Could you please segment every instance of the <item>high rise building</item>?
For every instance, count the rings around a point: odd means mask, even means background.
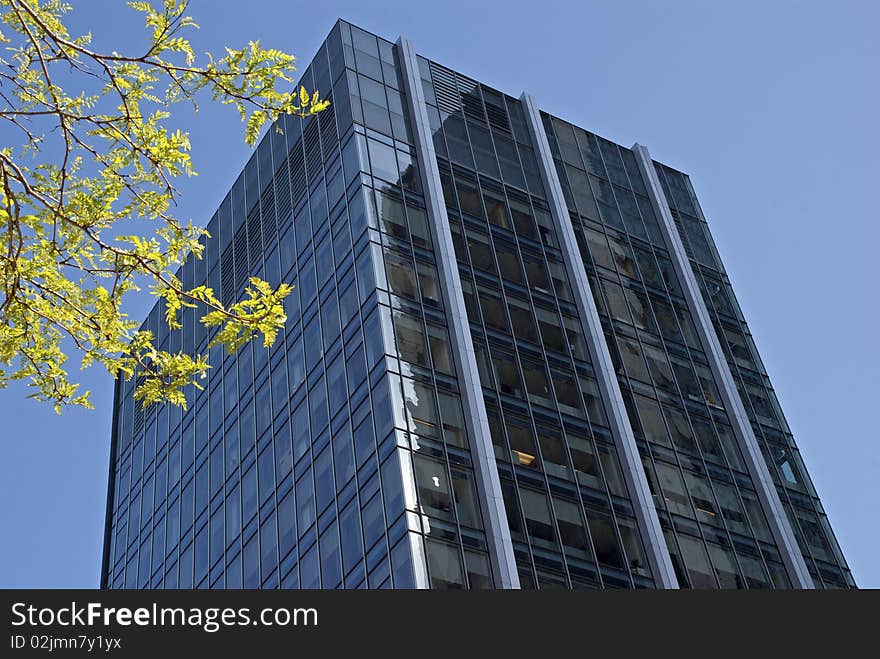
[[[135,404],[136,380],[116,382],[108,507],[102,585],[109,588],[412,588],[686,587],[705,588],[854,587],[852,578],[777,401],[687,175],[652,159],[644,146],[623,147],[540,110],[531,95],[514,98],[417,55],[406,38],[392,43],[340,20],[306,71],[301,83],[333,100],[330,109],[311,119],[288,117],[266,135],[210,221],[204,259],[187,261],[180,275],[186,286],[207,282],[227,304],[237,300],[250,276],[296,285],[286,302],[287,324],[270,350],[250,344],[231,357],[215,347],[205,390],[189,392],[189,409]],[[162,348],[204,353],[210,336],[193,309],[184,313],[182,330],[169,332],[158,305],[145,322]]]

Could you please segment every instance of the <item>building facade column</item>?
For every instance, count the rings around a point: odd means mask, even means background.
[[[413,132],[438,271],[442,282],[443,297],[458,380],[483,519],[496,586],[505,589],[519,589],[519,582],[508,521],[506,514],[470,328],[436,157],[415,50],[408,39],[400,37],[396,44],[403,81],[406,102]]]
[[[560,237],[560,245],[581,321],[582,329],[593,364],[629,494],[654,578],[658,587],[670,589],[678,588],[678,583],[646,477],[605,337],[580,252],[537,103],[531,95],[523,93],[521,100],[547,195],[552,217]]]
[[[814,588],[813,582],[806,565],[755,436],[697,282],[648,149],[636,143],[632,149],[645,182],[671,259],[704,351],[708,361],[749,473],[756,488],[761,506],[767,519],[790,581],[795,588]]]

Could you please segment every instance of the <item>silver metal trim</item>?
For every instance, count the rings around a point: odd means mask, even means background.
[[[535,99],[524,92],[521,97],[551,210],[551,214],[559,231],[565,262],[592,360],[626,482],[655,581],[660,588],[673,589],[678,588],[678,583],[657,514],[618,382],[573,228],[547,138]]]
[[[397,46],[421,174],[439,274],[443,282],[443,292],[455,363],[470,443],[476,481],[496,586],[506,589],[516,589],[520,587],[509,527],[500,484],[466,307],[437,165],[436,157],[415,50],[408,39],[399,37]]]
[[[811,589],[814,585],[763,457],[721,346],[670,210],[648,149],[636,142],[632,149],[648,188],[653,207],[658,216],[666,245],[681,283],[685,298],[725,406],[750,475],[756,487],[761,505],[766,515],[790,580],[795,588]]]

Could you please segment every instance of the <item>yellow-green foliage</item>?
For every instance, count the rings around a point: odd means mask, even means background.
[[[293,80],[294,56],[251,42],[242,49],[227,48],[224,56],[198,58],[184,33],[198,26],[186,14],[186,0],[127,3],[144,17],[150,41],[144,53],[99,52],[91,47],[91,35],[71,36],[64,21],[72,6],[57,0],[0,0],[0,119],[21,136],[21,145],[0,147],[0,388],[12,380],[26,380],[33,388],[32,398],[53,403],[57,412],[67,405],[90,406],[88,392],[81,392],[64,367],[69,356],[79,355],[83,368],[97,362],[114,375],[142,378],[135,395],[145,405],[162,402],[186,406],[185,388],[205,377],[209,365],[204,355],[172,354],[157,348],[151,332],[143,331],[121,311],[122,299],[145,282],[164,303],[168,326],[179,329],[178,313],[185,307],[200,310],[202,324],[217,330],[210,345],[223,345],[231,353],[259,335],[269,347],[286,320],[282,303],[292,288],[284,283],[276,289],[253,277],[242,300],[226,308],[208,286],[186,289],[174,273],[186,258],[201,258],[207,232],[173,217],[176,177],[193,175],[188,134],[167,127],[171,108],[180,101],[195,103],[200,96],[235,107],[245,125],[244,140],[253,146],[263,126],[286,112],[306,116],[324,110],[330,103],[303,88],[286,92],[278,89]],[[150,235],[120,235],[120,224],[135,217],[153,222]]]

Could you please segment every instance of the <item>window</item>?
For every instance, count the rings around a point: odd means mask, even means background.
[[[492,250],[489,245],[489,239],[486,235],[469,230],[466,231],[467,241],[472,265],[476,269],[492,273],[496,272],[494,260],[492,254]]]
[[[323,354],[323,347],[321,333],[320,319],[319,315],[315,315],[307,325],[303,331],[303,342],[306,349],[306,368],[309,373],[320,360]]]
[[[672,307],[665,301],[652,295],[651,300],[657,319],[660,332],[664,340],[677,343],[684,343],[684,338],[680,330]]]
[[[417,193],[421,193],[421,188],[417,164],[414,159],[408,152],[397,151],[397,156],[399,167],[401,182],[405,190]]]
[[[538,546],[557,550],[553,523],[546,494],[520,487],[519,492],[523,507],[523,511],[530,540]]]
[[[491,589],[493,586],[493,582],[488,558],[484,553],[471,550],[465,550],[465,560],[467,568],[467,574],[469,585],[471,589]]]
[[[368,126],[386,134],[392,133],[384,85],[359,74],[358,79],[361,97],[363,105],[364,123]]]
[[[339,336],[341,330],[339,316],[339,305],[338,298],[334,295],[332,295],[322,303],[321,314],[324,343],[329,349]]]
[[[319,289],[331,277],[334,271],[334,262],[332,248],[332,244],[328,233],[316,249],[315,257]]]
[[[646,440],[650,442],[667,446],[671,446],[659,405],[655,400],[646,398],[639,395],[635,395],[636,404],[641,422],[642,429]]]
[[[226,495],[225,517],[226,515],[226,545],[230,544],[241,532],[241,505],[239,496],[240,494],[239,486],[237,485]],[[172,536],[169,532],[169,540]]]
[[[519,465],[533,469],[540,469],[540,462],[530,424],[527,420],[513,417],[507,415],[505,424],[512,457],[514,465]]]
[[[664,282],[658,266],[651,251],[637,247],[634,251],[641,277],[646,286],[655,288],[663,292],[664,288]]]
[[[705,477],[693,473],[689,471],[685,471],[684,473],[689,492],[698,516],[699,520],[708,524],[721,526],[721,523],[709,483]]]
[[[635,324],[638,328],[651,332],[656,332],[656,328],[647,298],[644,293],[626,287],[625,293],[630,306]]]
[[[415,271],[411,259],[404,257],[398,253],[385,250],[385,258],[389,290],[393,293],[400,296],[412,299],[418,299],[418,287]]]
[[[699,541],[680,534],[678,538],[681,549],[682,560],[686,568],[691,583],[691,587],[699,589],[717,588],[712,569],[709,563],[704,545]]]
[[[448,520],[454,520],[453,503],[445,465],[438,461],[415,453],[413,457],[414,472],[419,504],[422,512],[430,516]]]
[[[323,430],[328,423],[329,419],[328,415],[326,387],[323,375],[317,382],[315,386],[309,391],[309,402],[312,430],[316,434]]]
[[[428,331],[428,339],[433,365],[435,369],[445,374],[454,375],[454,371],[447,333],[446,329],[442,326],[434,325],[429,323],[427,327]]]
[[[460,469],[452,469],[452,476],[453,490],[460,525],[476,528],[482,528],[475,486],[472,473],[468,470]]]
[[[742,457],[730,426],[720,423],[716,423],[716,428],[723,452],[731,468],[744,472],[745,470]]]
[[[535,207],[535,215],[542,243],[546,246],[558,249],[558,245],[549,211],[545,209]]]
[[[507,229],[511,226],[503,197],[498,194],[487,191],[483,191],[483,198],[489,223]]]
[[[474,165],[469,141],[464,122],[460,112],[456,112],[445,117],[443,124],[448,144],[450,157],[453,162],[460,164],[468,168],[473,169]],[[476,192],[472,193],[476,196]],[[464,212],[464,205],[462,209]]]
[[[339,530],[341,538],[341,546],[344,572],[346,573],[362,560],[364,550],[361,537],[360,513],[355,499],[339,514]]]
[[[650,382],[647,368],[638,343],[634,340],[625,338],[621,336],[617,336],[617,341],[623,363],[629,377],[645,382]]]
[[[566,447],[560,430],[538,426],[538,437],[545,470],[548,474],[567,480],[571,480],[571,471],[568,464]]]
[[[430,248],[431,242],[426,213],[424,209],[409,203],[406,205],[411,235],[411,240],[416,247]]]
[[[654,381],[655,386],[660,389],[665,389],[677,393],[675,387],[675,383],[672,376],[672,372],[665,354],[663,350],[652,345],[645,343],[643,346],[644,355],[647,361],[650,372]]]
[[[609,491],[614,495],[622,497],[626,496],[626,492],[621,471],[616,454],[613,449],[606,445],[602,444],[598,444],[599,457],[608,487]]]
[[[392,183],[398,183],[400,178],[399,171],[394,149],[373,139],[368,139],[368,147],[373,175]]]
[[[592,560],[587,536],[582,517],[580,505],[576,503],[557,497],[553,497],[553,504],[562,544],[566,553],[583,559]]]
[[[630,246],[624,239],[617,239],[609,235],[609,243],[611,247],[611,252],[619,273],[633,279],[638,279],[634,260]]]
[[[492,142],[488,130],[481,124],[469,120],[467,123],[470,136],[470,142],[474,153],[477,169],[481,174],[485,174],[496,179],[500,178],[497,162],[495,156]],[[472,93],[478,97],[479,92]],[[468,92],[467,96],[471,96],[472,94]]]
[[[483,287],[479,287],[479,300],[484,322],[487,327],[507,333],[508,327],[506,318],[507,316],[499,294]]]
[[[551,278],[555,292],[559,299],[568,302],[572,302],[572,296],[568,281],[568,277],[563,263],[550,259],[548,262]]]
[[[536,314],[544,347],[549,352],[566,353],[566,340],[560,323],[558,314],[554,311],[549,310],[541,307],[535,307]]]
[[[304,534],[315,521],[315,501],[311,470],[309,469],[296,483],[297,524],[300,537]]]
[[[468,446],[460,399],[457,395],[438,391],[438,395],[443,427],[443,435],[445,440],[453,446],[464,447]]]
[[[537,240],[538,236],[535,222],[532,216],[530,208],[527,201],[520,201],[511,197],[510,200],[510,208],[514,225],[518,236],[533,240]]]
[[[551,373],[557,402],[561,411],[565,413],[580,417],[583,417],[580,395],[574,378],[570,371],[564,370],[560,368],[554,368]]]
[[[499,391],[504,394],[522,398],[523,391],[518,367],[514,356],[498,349],[492,348],[492,360]]]
[[[738,558],[743,571],[748,588],[769,588],[770,584],[765,568],[760,559],[744,555],[740,555]]]
[[[493,131],[493,138],[504,181],[509,184],[521,188],[525,188],[525,182],[520,165],[515,142],[502,136],[497,132]]]
[[[327,377],[329,392],[329,403],[331,411],[334,415],[339,411],[346,407],[347,396],[348,398],[343,357],[340,353],[327,369]]]
[[[502,279],[512,282],[516,284],[523,285],[524,281],[522,270],[516,248],[496,239],[495,244],[495,252],[498,259]]]
[[[643,576],[650,576],[650,571],[637,528],[635,520],[623,517],[618,517],[618,526],[627,558],[630,570],[634,573]]]
[[[436,269],[434,266],[417,261],[417,269],[419,284],[421,290],[423,302],[426,306],[437,307],[442,307],[442,303],[440,291],[438,284],[438,277]]]
[[[523,252],[523,259],[525,266],[529,287],[547,295],[551,294],[551,286],[545,264],[543,259],[531,256]]]
[[[587,350],[582,336],[580,322],[576,318],[563,314],[562,317],[568,344],[574,358],[580,360],[586,361],[588,358]]]
[[[622,555],[612,520],[607,515],[590,510],[588,514],[588,524],[597,558],[599,563],[619,568],[623,567]]]
[[[586,227],[584,230],[594,265],[613,270],[614,264],[605,236],[600,232]]]
[[[552,405],[550,398],[550,388],[544,364],[524,359],[522,361],[522,372],[529,398],[533,402],[549,406]]]
[[[260,454],[257,461],[259,482],[259,497],[260,504],[264,503],[275,492],[276,484],[274,470],[274,452],[270,443]]]
[[[432,589],[461,589],[465,587],[464,578],[459,550],[455,547],[426,537],[425,542],[425,549],[427,556],[428,567]]]
[[[278,566],[277,539],[277,530],[275,518],[275,514],[273,511],[260,528],[261,564],[264,574],[268,574],[274,570]]]
[[[376,38],[372,35],[352,26],[351,29],[352,40],[357,68],[360,72],[370,76],[378,80],[382,80],[382,74],[378,54]]]
[[[691,428],[684,413],[674,408],[668,407],[664,407],[664,412],[674,445],[678,450],[695,454],[699,454]]]
[[[508,307],[515,337],[519,340],[531,341],[537,343],[538,339],[538,334],[536,329],[530,304],[527,302],[514,297],[508,296],[507,299]]]
[[[691,368],[688,360],[672,355],[670,360],[677,379],[682,395],[686,398],[696,401],[700,401],[704,400],[703,391],[701,386]]]
[[[342,578],[340,548],[336,522],[333,522],[327,530],[320,536],[319,541],[321,565],[321,581],[324,588],[334,588],[338,585]]]
[[[598,218],[598,213],[595,201],[591,193],[586,173],[578,168],[566,165],[566,170],[571,186],[577,209],[581,214],[593,219]]]
[[[598,425],[608,427],[607,419],[601,399],[597,382],[593,379],[579,374],[578,376],[585,405],[591,422]]]
[[[735,488],[733,485],[714,480],[713,485],[718,502],[725,520],[731,531],[745,535],[750,536],[751,534],[746,516],[741,504]]]
[[[456,177],[455,181],[461,212],[479,218],[483,217],[481,202],[480,197],[475,185]]]
[[[612,318],[628,324],[632,323],[620,286],[616,284],[603,279],[601,281],[609,311]]]
[[[724,461],[723,452],[714,432],[710,422],[695,416],[692,416],[691,420],[699,446],[702,451],[703,455],[708,461],[723,465]]]
[[[341,489],[354,476],[355,470],[355,465],[352,444],[352,435],[348,423],[345,423],[340,430],[335,433],[332,439],[336,480],[338,489]]]
[[[323,512],[326,507],[332,503],[336,491],[333,474],[332,453],[331,449],[327,446],[319,455],[314,458],[314,467],[316,498],[317,511],[319,515]]]
[[[676,468],[661,462],[655,462],[657,476],[666,502],[667,507],[671,512],[680,514],[687,517],[693,518],[694,514],[690,507],[689,503],[680,471]]]
[[[771,537],[770,530],[762,509],[755,492],[745,489],[741,489],[740,491],[750,524],[757,538],[766,542],[772,542]]]
[[[409,378],[403,378],[403,386],[405,406],[411,431],[421,435],[437,437],[439,432],[438,427],[437,410],[433,388]]]
[[[403,201],[380,191],[376,191],[376,203],[382,228],[384,232],[402,240],[409,240],[409,235],[407,228],[404,206]]]
[[[395,310],[393,314],[398,353],[402,359],[422,367],[428,367],[429,363],[422,320]]]
[[[566,437],[577,479],[581,484],[596,489],[603,490],[604,486],[593,443],[588,437],[568,432]]]

